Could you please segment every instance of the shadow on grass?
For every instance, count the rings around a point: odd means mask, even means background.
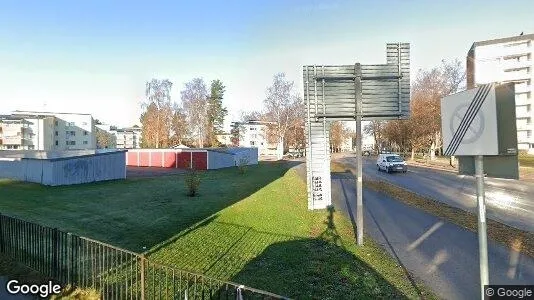
[[[273,243],[267,247],[256,257],[247,263],[231,280],[240,283],[296,299],[403,299],[407,298],[394,286],[379,274],[369,265],[344,247],[334,222],[333,217],[334,210],[332,206],[328,210],[328,217],[324,224],[327,228],[316,238],[298,238]]]
[[[373,299],[406,298],[399,290],[380,275],[372,267],[345,248],[334,218],[334,209],[330,206],[325,221],[320,226],[315,238],[280,234],[258,230],[251,227],[210,219],[162,247],[155,248],[148,256],[150,260],[181,269],[204,274],[213,278],[231,281],[296,299]]]
[[[292,167],[303,162],[295,161],[282,161],[278,162],[262,162],[258,165],[249,167],[244,175],[240,174],[236,168],[230,168],[210,171],[203,173],[198,197],[187,197],[183,176],[175,175],[150,178],[140,178],[118,181],[102,182],[71,186],[48,187],[29,183],[0,180],[2,191],[0,195],[0,212],[4,214],[102,241],[137,252],[143,252],[170,239],[176,239],[175,235],[223,209],[250,196],[281,177]]]

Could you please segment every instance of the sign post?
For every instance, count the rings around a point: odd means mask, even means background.
[[[487,243],[486,214],[484,184],[483,157],[482,155],[475,156],[476,182],[477,199],[478,217],[478,228],[479,250],[480,279],[482,291],[481,289],[481,299],[484,299],[484,286],[489,284],[488,254]]]
[[[441,101],[441,109],[444,156],[464,156],[474,157],[475,167],[478,219],[479,258],[481,299],[484,299],[485,286],[489,284],[489,278],[486,219],[485,195],[484,188],[484,156],[494,156],[517,152],[517,146],[515,122],[515,93],[513,84],[506,84],[498,85],[491,83],[444,97]]]
[[[356,187],[356,203],[357,211],[356,209],[357,245],[363,245],[363,198],[362,175],[362,134],[362,107],[361,76],[361,64],[357,63],[355,66],[355,82],[356,114],[356,158],[357,162]]]
[[[308,209],[324,209],[331,205],[330,148],[329,134],[331,121],[356,121],[356,159],[357,163],[356,182],[356,211],[357,241],[359,245],[363,245],[363,201],[362,178],[362,141],[361,130],[363,120],[380,120],[403,119],[409,117],[410,85],[409,43],[389,43],[386,48],[387,64],[365,65],[358,63],[351,65],[325,66],[304,66],[304,98],[306,106],[306,136],[307,140],[306,157],[308,188]]]

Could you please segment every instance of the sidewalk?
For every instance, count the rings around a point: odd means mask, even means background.
[[[469,231],[412,207],[408,206],[382,194],[369,190],[364,190],[363,198],[364,204],[364,232],[385,248],[402,265],[418,280],[430,287],[438,296],[447,299],[479,299],[479,274],[478,241],[477,234]],[[534,284],[534,259],[520,254],[492,241],[488,241],[488,250],[490,278],[490,284]],[[356,195],[354,179],[350,178],[332,177],[332,199],[336,209],[344,211],[354,220],[356,214],[355,195]],[[306,180],[305,164],[296,167],[297,171],[304,180]]]

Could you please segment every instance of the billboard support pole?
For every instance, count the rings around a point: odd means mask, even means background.
[[[486,214],[484,184],[483,157],[482,155],[475,155],[475,170],[477,197],[478,219],[478,228],[479,250],[480,279],[481,291],[481,299],[484,299],[485,294],[484,291],[484,286],[489,284],[488,258],[486,224]]]
[[[359,246],[363,245],[363,203],[362,172],[362,138],[361,134],[362,112],[362,99],[361,76],[361,64],[357,63],[355,66],[355,91],[356,109],[355,113],[356,125],[356,159],[357,163],[356,194],[356,211],[357,243]]]

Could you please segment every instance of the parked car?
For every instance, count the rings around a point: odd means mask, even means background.
[[[379,171],[385,170],[387,173],[394,172],[401,172],[406,173],[407,171],[407,166],[406,162],[400,155],[396,154],[390,154],[392,153],[384,154],[385,153],[378,155],[377,162],[377,167]]]

